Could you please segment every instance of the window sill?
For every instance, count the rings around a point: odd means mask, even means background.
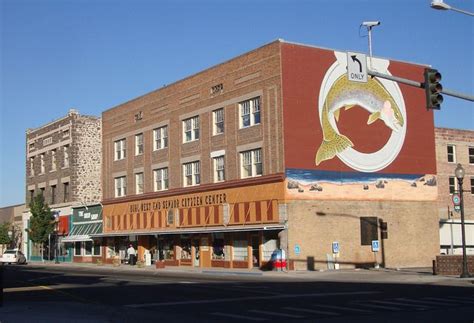
[[[184,140],[183,144],[191,143],[199,141],[199,139],[193,139],[195,140],[185,141]]]
[[[153,152],[163,151],[164,150],[168,148],[168,147],[169,146],[157,149],[153,149]]]
[[[259,126],[262,124],[260,123],[256,124],[247,126],[240,126],[239,129],[240,130],[246,129],[254,127]]]

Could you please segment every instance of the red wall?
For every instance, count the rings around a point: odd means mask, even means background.
[[[336,60],[333,51],[298,45],[282,43],[282,70],[285,143],[285,168],[356,172],[336,157],[322,162],[319,166],[315,166],[315,154],[322,141],[323,137],[318,111],[318,103],[321,84],[326,71]],[[433,111],[426,110],[424,90],[404,85],[398,84],[405,100],[407,129],[404,144],[396,159],[379,173],[404,174],[436,174],[434,128]],[[337,126],[340,132],[350,138],[359,152],[374,152],[383,146],[389,138],[391,130],[380,121],[367,125],[369,113],[363,109],[354,108],[343,112]],[[422,82],[423,78],[423,66],[391,61],[389,70],[393,75]]]

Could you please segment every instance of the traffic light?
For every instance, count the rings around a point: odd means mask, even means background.
[[[426,99],[427,109],[440,109],[440,106],[443,101],[443,97],[440,93],[442,92],[443,88],[440,82],[442,77],[440,73],[435,69],[425,68],[424,75],[424,86],[426,95]]]

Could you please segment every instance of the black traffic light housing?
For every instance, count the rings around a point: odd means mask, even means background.
[[[443,97],[441,93],[443,89],[442,85],[439,83],[442,78],[441,74],[435,69],[429,68],[425,68],[424,75],[424,86],[426,98],[427,109],[437,109],[439,110],[443,101]]]

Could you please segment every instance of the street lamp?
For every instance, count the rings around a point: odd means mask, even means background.
[[[466,278],[470,277],[468,270],[467,263],[466,247],[465,236],[465,231],[464,212],[463,189],[463,180],[465,173],[464,169],[459,162],[455,170],[455,175],[458,181],[458,189],[460,196],[460,201],[461,223],[462,246],[463,258],[463,264],[462,269],[461,278]]]
[[[450,10],[462,13],[467,15],[474,16],[474,13],[452,7],[441,0],[437,0],[439,1],[433,1],[431,2],[431,6],[433,9],[442,10]]]

